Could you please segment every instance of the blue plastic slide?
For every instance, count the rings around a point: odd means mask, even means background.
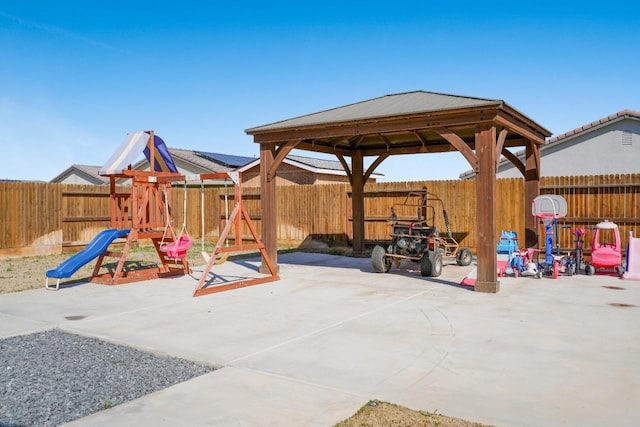
[[[115,239],[127,236],[130,230],[107,229],[98,234],[84,249],[63,262],[56,269],[48,270],[46,274],[47,280],[45,284],[45,288],[59,290],[59,283],[60,279],[70,277],[80,268],[95,259],[103,253]],[[55,287],[48,287],[48,278],[56,278],[57,282]]]

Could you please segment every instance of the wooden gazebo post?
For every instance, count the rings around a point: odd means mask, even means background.
[[[525,153],[525,208],[525,247],[530,248],[538,245],[538,221],[533,214],[531,208],[534,198],[540,194],[540,146],[532,141],[529,141],[526,146]]]
[[[277,260],[277,213],[276,184],[275,173],[270,178],[269,173],[272,169],[275,161],[274,150],[270,144],[262,143],[260,146],[260,169],[261,195],[260,199],[261,209],[261,237],[264,244],[266,252],[277,272],[278,269]],[[269,268],[263,257],[260,269],[260,273],[269,274]]]
[[[476,195],[477,201],[476,211],[477,231],[478,235],[477,250],[478,263],[475,290],[479,292],[486,292],[495,293],[499,291],[499,281],[497,280],[496,221],[496,130],[494,125],[481,124],[476,126],[475,144],[478,161],[478,172],[476,178]]]
[[[364,240],[364,234],[365,230],[364,223],[365,216],[364,207],[364,178],[363,155],[362,150],[355,150],[352,159],[352,173],[351,177],[352,195],[352,216],[353,238],[353,251],[354,255],[361,255],[365,253]]]

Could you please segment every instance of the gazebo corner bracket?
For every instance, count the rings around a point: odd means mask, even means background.
[[[434,128],[433,131],[435,132],[452,145],[462,154],[476,173],[480,172],[479,171],[479,164],[477,156],[474,152],[467,144],[462,138],[448,128]]]
[[[371,175],[380,164],[390,155],[389,153],[385,153],[378,156],[374,162],[370,165],[364,175],[364,177],[363,182],[367,183],[367,181]]]
[[[523,163],[516,155],[509,151],[505,149],[503,149],[501,154],[506,158],[521,172],[524,177],[526,172],[525,170],[525,166]]]
[[[270,182],[275,178],[277,170],[288,154],[290,153],[293,148],[301,142],[301,140],[296,140],[287,142],[276,149],[275,152],[274,160],[269,169],[267,173],[267,181]]]
[[[500,132],[497,139],[496,149],[496,153],[500,154],[503,152],[504,146],[508,132],[508,129],[504,128],[500,131]],[[496,158],[496,171],[498,168],[498,166],[500,162],[500,156],[499,154]]]
[[[341,154],[335,153],[336,156],[344,169],[350,184],[353,185],[352,172],[350,167],[344,158],[345,157]]]

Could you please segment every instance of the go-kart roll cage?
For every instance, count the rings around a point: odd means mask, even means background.
[[[435,242],[430,245],[432,251],[435,245],[444,250],[443,257],[456,257],[460,248],[459,244],[453,237],[447,212],[444,206],[444,202],[435,194],[428,192],[424,186],[422,190],[414,190],[409,192],[402,203],[394,204],[391,208],[392,213],[388,220],[394,231],[390,237],[401,237],[406,234],[395,234],[396,226],[402,227],[406,225],[408,233],[405,235],[415,235],[414,229],[419,234],[433,238]],[[403,217],[399,218],[395,209],[399,206],[416,208],[417,214],[417,220],[407,219]],[[435,224],[437,204],[441,209],[446,229],[446,235],[441,237]]]

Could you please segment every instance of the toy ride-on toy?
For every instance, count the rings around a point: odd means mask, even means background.
[[[542,271],[539,266],[533,259],[534,254],[539,253],[539,249],[531,248],[513,251],[509,258],[508,266],[502,275],[512,275],[516,277],[522,276],[523,277],[533,277],[539,279],[542,277]]]
[[[440,276],[444,258],[454,258],[459,266],[468,266],[472,260],[472,252],[467,248],[462,248],[452,235],[446,210],[443,209],[443,201],[423,188],[423,190],[409,192],[403,203],[392,205],[391,210],[392,214],[388,221],[392,228],[391,241],[386,247],[378,245],[373,248],[371,259],[373,268],[376,273],[387,273],[394,262],[398,268],[402,261],[410,261],[420,263],[421,276],[435,277]],[[442,213],[447,230],[447,237],[442,237],[434,224],[436,215],[436,205],[442,208]],[[403,215],[417,211],[417,219],[407,219]]]
[[[572,229],[572,233],[575,235],[576,239],[574,240],[575,246],[573,250],[568,255],[565,262],[565,275],[572,275],[579,274],[582,270],[586,268],[586,263],[584,259],[584,237],[586,234],[586,229],[577,227]],[[570,226],[563,226],[563,228],[570,228]]]
[[[590,263],[585,266],[585,274],[592,275],[599,269],[613,269],[621,277],[624,273],[624,268],[622,264],[622,257],[620,236],[618,226],[614,223],[606,220],[597,224],[595,228],[592,243]],[[613,239],[608,241],[604,239]]]

